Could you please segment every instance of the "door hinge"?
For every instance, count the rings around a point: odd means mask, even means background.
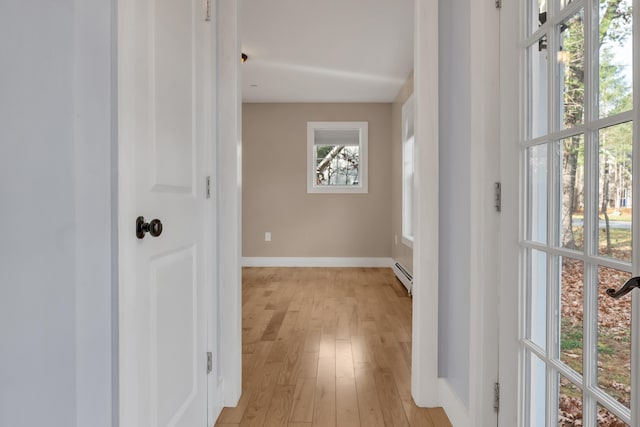
[[[494,383],[494,402],[493,407],[495,411],[495,412],[499,412],[500,402],[500,386],[498,382]]]
[[[206,178],[206,197],[207,199],[211,198],[211,178],[212,177],[208,176]]]
[[[212,0],[204,0],[204,9],[205,21],[209,22],[210,20],[211,22],[212,14]]]
[[[502,0],[495,0],[495,6],[498,10],[499,9],[501,8]]]
[[[494,205],[496,209],[497,212],[501,212],[501,183],[497,181],[494,185]]]
[[[207,374],[208,374],[212,373],[213,369],[213,365],[212,352],[207,352]]]

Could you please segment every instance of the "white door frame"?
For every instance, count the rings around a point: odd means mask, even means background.
[[[242,272],[241,268],[242,252],[242,115],[240,60],[241,49],[238,29],[239,13],[239,2],[235,0],[217,0],[218,45],[217,131],[217,213],[218,223],[217,262],[218,270],[217,283],[219,299],[218,312],[218,335],[220,339],[218,371],[218,381],[224,391],[224,406],[236,407],[242,392]]]
[[[415,214],[424,220],[418,222],[415,232],[417,242],[414,246],[414,269],[416,283],[420,289],[414,292],[412,367],[412,395],[418,406],[438,406],[437,347],[438,299],[438,211],[433,209],[434,195],[438,195],[438,61],[433,59],[433,53],[438,51],[438,0],[415,0],[414,40],[416,112],[416,141],[425,140],[425,149],[416,148],[416,163]],[[238,30],[238,3],[234,0],[218,0],[218,106],[218,210],[218,241],[219,325],[224,324],[224,328],[220,328],[220,363],[219,372],[223,372],[224,406],[235,406],[240,398],[242,373],[241,358],[241,175],[242,148],[241,125],[241,83],[238,56],[240,49]]]
[[[205,287],[204,292],[206,300],[210,303],[206,314],[207,334],[207,351],[212,352],[212,364],[216,369],[219,356],[220,340],[218,328],[219,317],[218,270],[220,265],[212,261],[212,268],[207,269],[205,273]],[[212,80],[206,80],[206,86],[202,89],[211,95],[206,101],[206,110],[210,117],[214,117],[211,129],[212,134],[205,136],[212,143],[205,146],[204,154],[207,160],[204,167],[204,174],[210,178],[210,186],[214,185],[216,181],[217,165],[217,130],[218,126],[216,98],[217,94],[217,77]],[[206,204],[205,217],[210,219],[205,223],[204,234],[210,237],[205,241],[204,254],[204,259],[216,260],[218,255],[217,240],[218,203],[212,193],[213,203]],[[223,394],[218,379],[219,370],[215,369],[214,373],[207,376],[207,422],[209,426],[213,426],[223,407]],[[207,61],[211,61],[211,70],[216,70],[218,45],[215,41],[211,45],[211,51]],[[217,19],[212,19],[212,34],[217,41],[219,27]]]
[[[512,319],[518,319],[519,294],[518,290],[519,270],[519,252],[512,249],[518,246],[520,217],[519,208],[519,197],[521,184],[519,180],[519,155],[518,151],[520,98],[519,55],[517,42],[523,21],[519,12],[520,2],[516,1],[502,2],[500,29],[500,151],[502,190],[502,209],[500,227],[500,265],[499,318],[504,319],[499,328],[499,374],[501,385],[501,409],[499,415],[499,426],[517,425],[519,401],[523,397],[518,395],[518,355],[518,332],[520,325]]]
[[[500,182],[499,129],[499,99],[495,94],[499,92],[500,84],[499,67],[500,51],[496,47],[499,40],[500,12],[491,3],[471,0],[470,40],[471,70],[470,98],[471,134],[473,139],[470,143],[471,155],[471,200],[469,208],[471,213],[470,282],[470,342],[469,419],[476,422],[472,425],[495,426],[498,417],[494,409],[494,383],[498,381],[498,301],[499,283],[497,279],[500,263],[499,256],[500,214],[496,210],[494,198],[494,184]]]
[[[413,251],[414,267],[413,307],[412,365],[411,369],[412,397],[418,406],[439,406],[438,379],[438,247],[439,215],[437,202],[439,188],[438,123],[439,119],[438,88],[438,0],[415,0],[414,39],[414,78],[415,120],[414,213],[415,222]]]
[[[477,161],[472,172],[473,197],[471,208],[478,212],[472,224],[472,275],[475,281],[471,285],[472,310],[470,315],[471,331],[470,356],[470,407],[464,419],[487,420],[492,418],[492,391],[497,361],[497,331],[486,326],[497,324],[496,265],[498,217],[493,212],[492,193],[498,170],[497,125],[496,75],[497,13],[486,4],[477,5],[471,2],[481,20],[472,24],[472,63],[481,66],[472,82],[472,134],[481,136],[472,145]],[[414,250],[414,292],[412,366],[412,396],[418,406],[439,406],[443,404],[438,376],[438,209],[433,209],[439,190],[438,133],[438,61],[434,54],[438,52],[438,0],[415,0],[414,43],[414,73],[416,108],[416,158],[415,217],[422,219],[416,223]],[[218,377],[224,388],[224,406],[235,406],[240,398],[242,373],[241,358],[241,154],[241,102],[238,21],[238,2],[234,0],[218,0],[218,90],[217,97],[218,131],[217,164],[218,238],[217,253],[219,293],[219,311],[218,328],[220,341]],[[474,39],[476,34],[485,34],[484,38]],[[488,241],[495,250],[487,249]]]
[[[438,56],[439,43],[438,0],[416,0],[414,44],[414,75],[416,111],[415,133],[416,137],[415,217],[420,219],[416,222],[414,249],[412,394],[417,406],[443,406],[455,426],[476,425],[495,425],[496,416],[493,409],[493,386],[497,379],[498,363],[498,262],[500,219],[493,202],[493,185],[500,180],[498,132],[499,114],[499,100],[496,95],[499,85],[498,62],[499,12],[489,3],[471,1],[470,60],[473,71],[471,75],[471,133],[474,137],[470,144],[472,161],[470,210],[475,213],[471,221],[470,311],[469,375],[469,409],[453,394],[447,381],[438,377],[438,293],[439,215],[437,205],[439,190],[439,172],[438,149],[439,141]]]

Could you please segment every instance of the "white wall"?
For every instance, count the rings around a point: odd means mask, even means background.
[[[470,56],[470,0],[440,0],[439,16],[440,116],[439,129],[440,133],[439,158],[440,165],[439,194],[440,222],[439,286],[438,375],[448,381],[454,391],[465,405],[469,406],[469,396],[470,280],[471,213],[470,204],[471,199],[470,148],[472,143],[470,127],[470,81],[471,77]]]
[[[0,426],[112,426],[112,298],[111,149],[112,145],[111,98],[111,0],[68,0],[27,2],[20,0],[5,0],[0,7],[0,182],[0,326]]]
[[[117,399],[114,395],[117,389],[117,356],[117,323],[116,309],[117,305],[117,223],[117,162],[116,83],[117,73],[115,57],[116,36],[115,29],[115,0],[75,0],[74,73],[75,189],[76,265],[76,400],[77,426],[107,427],[117,425]]]

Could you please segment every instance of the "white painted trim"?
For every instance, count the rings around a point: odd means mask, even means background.
[[[631,339],[633,359],[632,357],[631,398],[631,425],[640,425],[640,356],[640,320],[640,293],[637,289],[632,292],[632,335]],[[639,41],[640,37],[640,22],[636,17],[633,21],[633,92],[637,94],[640,87],[640,45]],[[634,119],[633,124],[633,177],[640,177],[640,149],[640,120]],[[640,206],[640,185],[635,184],[632,188],[632,204],[633,212],[639,212]],[[640,251],[633,249],[633,275],[637,276],[640,272]],[[636,94],[633,99],[633,111],[636,118],[640,107],[640,98]],[[640,241],[640,227],[633,226],[632,237],[634,242]],[[638,10],[639,0],[633,0],[634,10]]]
[[[401,242],[406,246],[412,249],[413,249],[413,241],[414,243],[413,237],[408,237],[402,236]]]
[[[501,394],[501,409],[499,413],[499,426],[524,425],[524,419],[518,415],[518,409],[524,400],[518,388],[518,379],[522,372],[518,361],[520,356],[518,342],[519,319],[518,314],[519,295],[518,288],[515,284],[519,283],[519,186],[522,185],[519,179],[519,123],[522,105],[519,101],[521,90],[519,82],[518,45],[514,41],[519,39],[521,29],[525,23],[524,14],[520,12],[522,1],[503,2],[500,14],[500,158],[500,169],[502,200],[500,219],[499,291],[499,374]]]
[[[124,384],[122,379],[135,375],[138,369],[134,356],[138,353],[135,329],[130,326],[136,324],[131,302],[136,300],[136,287],[123,285],[136,283],[136,272],[133,263],[128,261],[136,258],[135,247],[131,242],[131,233],[129,227],[118,227],[118,364],[119,368],[118,377],[118,426],[133,426],[137,425],[139,406],[138,392],[135,384]],[[126,20],[135,16],[133,3],[118,0],[117,9],[117,145],[118,182],[117,195],[118,197],[118,224],[130,224],[131,218],[135,218],[135,193],[131,188],[131,183],[135,183],[135,146],[129,142],[135,114],[124,114],[132,109],[127,107],[129,99],[125,100],[123,95],[134,92],[133,79],[123,79],[122,74],[132,71],[123,69],[124,65],[132,63],[133,39],[125,28]]]
[[[413,327],[411,380],[412,384],[412,397],[418,406],[437,406],[439,402],[438,395],[438,337],[439,235],[439,212],[436,195],[439,191],[439,130],[439,105],[438,92],[439,72],[438,55],[439,43],[438,0],[415,0],[414,41],[414,90],[416,114],[415,135],[414,218],[420,218],[415,223],[413,261],[414,270],[413,303]]]
[[[205,271],[206,323],[207,327],[206,336],[207,342],[206,351],[212,353],[214,369],[218,367],[219,359],[219,350],[221,345],[218,327],[220,307],[217,274],[218,266],[216,262],[208,262]],[[206,116],[211,118],[211,126],[207,127],[206,141],[203,156],[206,160],[203,166],[203,175],[211,178],[211,185],[215,185],[216,180],[217,144],[216,136],[217,130],[217,108],[216,104],[217,88],[217,72],[205,80],[205,85],[202,90],[209,94],[205,99]],[[203,232],[207,237],[205,241],[204,257],[208,260],[218,260],[217,233],[217,226],[218,218],[216,198],[206,199],[205,225]],[[222,411],[224,398],[224,391],[217,381],[217,375],[215,372],[207,376],[207,424],[212,426]],[[215,70],[217,58],[217,20],[214,19],[208,23],[210,40],[207,44],[207,69]]]
[[[213,426],[216,422],[224,408],[224,394],[221,392],[215,392],[208,403],[212,409],[208,416],[208,425]],[[217,386],[217,391],[224,391],[224,384],[215,382]]]
[[[409,271],[403,264],[396,260],[392,260],[393,264],[392,269],[399,281],[404,285],[407,290],[409,294],[411,294],[413,283],[413,276]],[[406,271],[411,277],[410,280],[405,273]]]
[[[495,95],[499,90],[499,50],[495,48],[495,43],[499,38],[500,11],[481,2],[471,2],[470,39],[470,63],[473,70],[470,79],[470,126],[474,141],[471,145],[470,196],[470,248],[470,275],[473,279],[469,286],[470,297],[469,330],[469,418],[479,425],[488,426],[497,424],[497,414],[493,408],[494,383],[498,381],[498,302],[499,282],[495,279],[500,267],[499,258],[500,214],[494,210],[494,183],[500,181],[499,100]]]
[[[407,152],[411,147],[411,174],[413,179],[415,168],[415,100],[413,92],[402,106],[401,113],[402,143],[402,204],[401,217],[402,243],[409,248],[413,249],[415,219],[413,216],[414,211],[412,207],[414,203],[413,197],[414,197],[413,191],[410,192],[406,185],[408,172],[407,167]],[[408,126],[409,121],[413,130],[409,135]],[[407,209],[407,200],[410,200],[411,209]]]
[[[220,341],[217,372],[219,382],[224,381],[224,406],[236,406],[240,398],[242,390],[242,337],[241,252],[242,232],[241,228],[242,214],[242,148],[240,55],[241,50],[238,31],[239,2],[235,0],[217,0],[217,57],[217,160],[216,179],[217,183],[218,241],[217,256],[218,274],[218,336]]]
[[[245,267],[358,267],[381,268],[391,268],[394,262],[392,258],[382,257],[365,258],[355,257],[242,257],[242,265]]]
[[[453,427],[471,427],[469,412],[465,405],[455,392],[446,379],[442,378],[439,378],[438,383],[441,406],[445,411]],[[488,425],[484,424],[478,423],[473,425]]]

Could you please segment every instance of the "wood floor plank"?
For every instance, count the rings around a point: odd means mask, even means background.
[[[311,378],[302,378],[298,379],[295,389],[291,413],[289,419],[290,422],[306,422],[311,423],[313,420],[313,412],[316,387],[316,377]]]
[[[408,420],[411,427],[436,427],[433,422],[430,416],[428,408],[418,408],[414,402],[412,398],[407,401],[403,401],[403,406]]]
[[[336,378],[336,418],[338,427],[357,427],[361,426],[358,406],[356,386],[355,383],[355,376],[349,377],[340,377]]]
[[[372,371],[356,371],[356,385],[360,420],[362,426],[377,426],[384,427],[384,420],[374,378]]]
[[[429,416],[433,421],[434,427],[453,427],[445,412],[442,408],[429,408]]]
[[[354,377],[354,369],[352,351],[351,346],[351,342],[348,340],[336,340],[335,345],[336,373],[336,377],[339,378],[343,377],[352,378]]]
[[[337,313],[337,322],[336,335],[336,339],[341,340],[348,340],[350,336],[350,323],[351,311],[341,311]]]
[[[239,425],[245,427],[249,426],[254,427],[263,425],[267,413],[268,407],[273,395],[282,366],[282,363],[267,363],[262,372],[262,380],[258,388],[253,392],[247,407]]]
[[[277,385],[275,389],[274,394],[270,402],[265,419],[264,427],[283,427],[287,426],[294,393],[294,386],[288,385]]]
[[[297,321],[300,312],[294,311],[287,311],[284,318],[282,322],[276,338],[278,339],[285,340],[291,337],[294,332]]]
[[[267,362],[270,363],[280,362],[284,362],[287,354],[289,350],[289,340],[278,340],[276,341],[272,341],[273,345],[269,354],[267,358]]]
[[[388,368],[374,372],[374,377],[383,416],[386,426],[391,427],[410,427],[405,415],[401,400],[398,395],[392,372]]]
[[[335,359],[335,353],[336,345],[335,334],[329,334],[323,333],[321,337],[320,345],[319,350],[319,358],[328,358],[330,357]]]
[[[393,374],[400,399],[410,401],[411,399],[411,375],[410,368],[405,363],[403,359],[399,348],[392,348],[390,349],[386,349],[387,359],[395,362],[391,364],[390,368]]]
[[[328,357],[320,357],[318,364],[318,375],[316,379],[316,387],[314,401],[314,412],[312,422],[313,426],[324,427],[336,426],[336,393],[335,370],[335,356]]]
[[[283,321],[287,312],[288,304],[284,304],[276,311],[275,311],[268,324],[261,338],[262,341],[271,341],[275,340],[277,336]]]
[[[308,329],[304,350],[306,352],[311,352],[315,353],[319,352],[322,332],[322,330],[318,328]]]
[[[254,392],[258,387],[263,377],[259,374],[254,375],[243,375],[243,391],[240,399],[236,407],[225,407],[219,417],[219,421],[227,423],[240,423],[245,411],[249,404]],[[260,342],[259,347],[253,355],[252,362],[249,366],[250,372],[261,373],[266,362],[267,356],[270,352],[273,342]]]
[[[417,408],[411,396],[411,329],[412,315],[411,298],[388,268],[243,268],[243,347],[243,392],[236,408],[224,408],[215,426],[221,427],[240,426],[329,427],[337,425],[343,427],[409,426],[414,427],[452,427],[442,408]]]
[[[371,364],[369,354],[369,350],[366,344],[366,340],[364,336],[356,335],[351,337],[352,354],[354,366],[354,372],[366,370],[371,370]]]
[[[295,385],[302,361],[303,357],[303,348],[306,335],[304,331],[296,331],[291,338],[288,347],[288,349],[283,368],[279,379],[278,384],[282,384]]]
[[[318,353],[303,353],[297,377],[298,379],[303,378],[313,378],[317,377],[318,363],[319,356]]]

